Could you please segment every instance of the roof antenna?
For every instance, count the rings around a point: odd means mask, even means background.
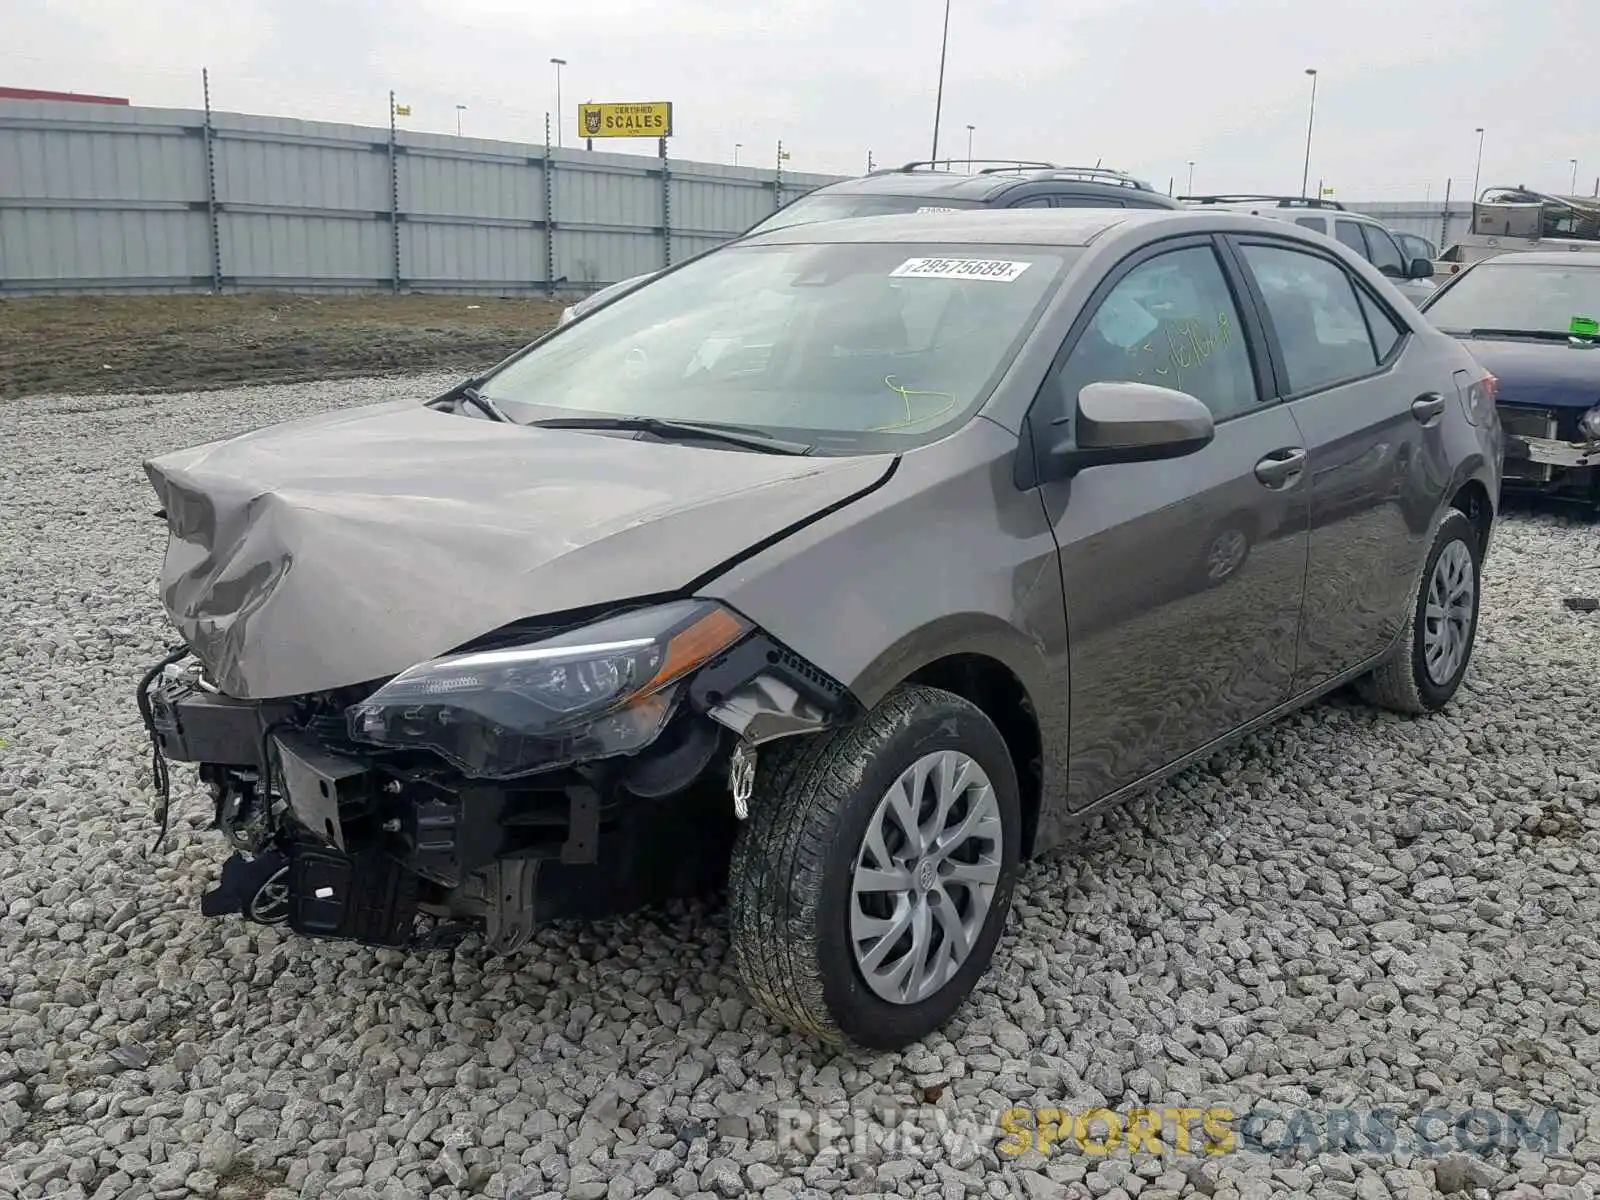
[[[1100,168],[1103,161],[1103,156],[1097,158],[1095,166],[1097,170]]]

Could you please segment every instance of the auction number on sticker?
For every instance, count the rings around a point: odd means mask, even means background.
[[[1026,262],[991,260],[936,258],[915,258],[907,260],[891,272],[891,277],[970,279],[1010,283],[1018,278],[1031,264]]]

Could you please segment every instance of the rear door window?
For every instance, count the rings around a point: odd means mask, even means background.
[[[1326,258],[1297,249],[1257,243],[1241,245],[1241,253],[1263,297],[1288,375],[1288,393],[1300,395],[1372,374],[1380,362],[1352,280],[1343,268]]]
[[[1295,220],[1296,224],[1323,234],[1327,234],[1327,225],[1325,219],[1321,217],[1300,217]]]

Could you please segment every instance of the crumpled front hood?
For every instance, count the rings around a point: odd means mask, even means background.
[[[540,430],[447,414],[407,401],[337,411],[156,457],[144,467],[168,514],[170,534],[160,592],[169,617],[223,691],[240,699],[276,698],[378,680],[519,619],[677,591],[755,545],[879,483],[891,466],[892,456],[844,458],[791,457],[658,443],[585,432]]]
[[[1577,347],[1557,342],[1539,342],[1504,339],[1462,339],[1463,344],[1484,369],[1497,377],[1499,399],[1503,403],[1587,409],[1600,401],[1600,348]]]

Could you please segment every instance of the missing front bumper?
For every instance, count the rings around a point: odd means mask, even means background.
[[[1570,469],[1577,468],[1600,467],[1600,443],[1567,442],[1546,438],[1507,434],[1505,456],[1508,462],[1523,462]]]

